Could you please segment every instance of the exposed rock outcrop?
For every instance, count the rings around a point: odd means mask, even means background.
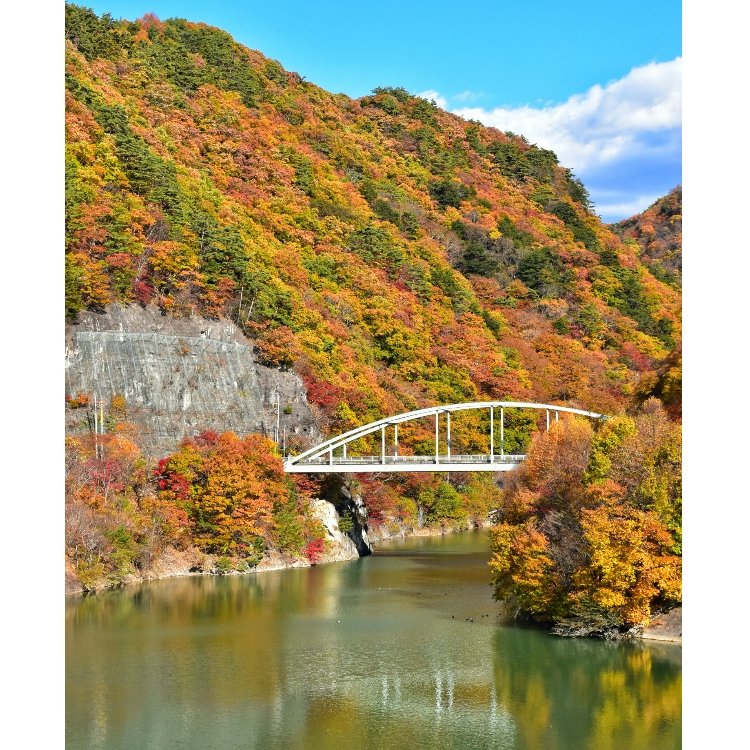
[[[110,305],[104,314],[82,312],[77,323],[66,327],[66,391],[69,395],[86,394],[92,399],[85,409],[67,409],[66,428],[69,432],[91,429],[93,421],[93,396],[104,403],[105,420],[118,417],[109,413],[111,398],[118,394],[124,397],[126,410],[124,417],[138,426],[144,450],[155,455],[173,449],[182,438],[208,428],[219,432],[231,430],[240,435],[255,432],[274,437],[278,428],[278,440],[281,445],[294,449],[319,437],[318,427],[306,399],[304,384],[294,371],[271,368],[258,363],[253,353],[252,342],[229,320],[216,321],[199,317],[175,318],[164,316],[156,308]]]
[[[364,542],[362,535],[356,533],[355,529],[345,534],[339,527],[340,516],[333,504],[325,500],[318,499],[311,502],[311,511],[323,524],[327,532],[328,549],[319,562],[330,562],[354,559],[362,555],[359,549],[364,546],[366,550],[365,554],[370,554],[369,543]]]

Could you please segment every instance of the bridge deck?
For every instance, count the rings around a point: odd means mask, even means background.
[[[363,456],[333,457],[327,456],[305,460],[297,463],[286,462],[285,470],[290,473],[361,473],[384,472],[471,471],[508,471],[514,469],[525,459],[526,455],[449,455],[437,456]]]

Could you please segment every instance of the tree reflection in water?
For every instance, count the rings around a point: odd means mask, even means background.
[[[539,630],[497,623],[488,579],[486,535],[399,543],[392,552],[357,561],[256,575],[175,579],[69,601],[66,608],[68,746],[102,748],[238,748],[339,750],[348,747],[387,748],[601,750],[620,748],[658,750],[680,747],[681,695],[680,647],[666,644],[611,643],[557,638]]]

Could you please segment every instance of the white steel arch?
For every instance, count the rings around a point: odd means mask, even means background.
[[[525,459],[525,455],[509,455],[504,452],[504,409],[509,408],[518,408],[546,410],[546,429],[550,427],[551,414],[557,422],[561,412],[575,414],[599,420],[607,419],[606,415],[575,408],[549,404],[505,401],[471,402],[430,407],[388,417],[359,427],[325,441],[296,456],[287,458],[283,464],[287,473],[336,473],[434,471],[506,471],[514,469]],[[451,453],[450,416],[454,411],[488,409],[490,413],[489,453],[478,455],[455,455]],[[398,424],[430,416],[435,416],[435,452],[429,456],[398,456]],[[379,455],[347,457],[347,446],[354,441],[379,431],[381,435],[381,450]],[[441,413],[446,415],[446,453],[440,454],[440,439],[439,420]],[[395,448],[393,455],[386,455],[386,430],[389,426],[394,428]],[[498,453],[495,449],[495,412],[500,409],[499,419],[500,439]],[[341,455],[333,454],[340,447]]]

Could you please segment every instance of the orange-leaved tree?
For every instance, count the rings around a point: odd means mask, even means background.
[[[646,624],[656,612],[681,602],[680,513],[681,507],[679,477],[674,478],[674,464],[678,463],[679,426],[667,420],[662,406],[652,399],[636,417],[613,417],[595,431],[589,424],[577,419],[567,419],[533,439],[527,462],[509,479],[496,525],[492,528],[492,554],[490,565],[496,597],[537,620],[555,623],[558,632],[605,634]]]
[[[242,439],[232,433],[217,434],[206,430],[198,438],[185,440],[174,454],[161,462],[157,471],[161,497],[184,507],[189,516],[195,544],[206,552],[258,559],[273,528],[274,500],[290,497],[292,490],[285,477],[281,461],[271,441],[259,435],[250,435]]]

